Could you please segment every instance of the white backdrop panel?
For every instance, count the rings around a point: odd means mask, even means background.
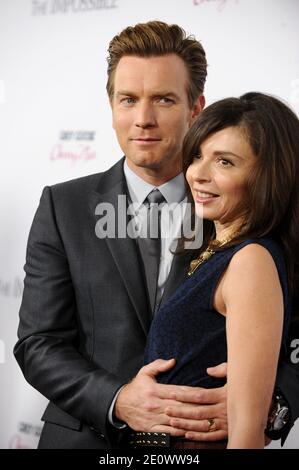
[[[43,186],[107,169],[121,156],[111,125],[111,115],[105,90],[106,78],[106,52],[110,39],[127,25],[155,19],[178,23],[204,43],[209,65],[206,92],[207,103],[231,95],[237,96],[244,92],[254,90],[275,94],[287,101],[299,112],[299,0],[142,0],[40,0],[0,0],[0,150],[1,165],[0,182],[0,213],[1,217],[0,248],[0,383],[1,390],[0,413],[0,448],[36,447],[41,424],[40,417],[47,401],[26,384],[11,353],[15,340],[22,286],[26,243],[31,223]],[[299,427],[297,424],[288,438],[285,448],[299,448]]]

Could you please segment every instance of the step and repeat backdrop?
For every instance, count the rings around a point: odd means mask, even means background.
[[[107,169],[122,156],[111,125],[111,114],[105,90],[107,49],[110,39],[128,25],[155,19],[181,24],[186,31],[202,41],[207,54],[209,69],[205,95],[208,104],[223,97],[236,96],[248,91],[263,91],[279,96],[287,102],[299,113],[299,0],[40,0],[0,0],[0,195],[0,391],[0,448],[36,448],[42,425],[40,418],[48,401],[26,383],[13,357],[12,350],[17,338],[18,312],[22,294],[26,243],[31,222],[44,186]],[[299,448],[299,426],[297,422],[286,441],[285,448]],[[278,443],[272,443],[271,447],[280,447]]]

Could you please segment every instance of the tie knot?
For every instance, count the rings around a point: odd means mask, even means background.
[[[156,203],[154,204],[159,204],[166,201],[165,200],[165,199],[161,192],[160,193],[159,189],[155,189],[151,191],[147,197],[146,200],[149,204]]]

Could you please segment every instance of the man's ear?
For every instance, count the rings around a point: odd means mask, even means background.
[[[194,120],[200,113],[203,109],[205,105],[205,99],[204,95],[200,95],[195,103],[192,108],[191,113],[191,125]]]

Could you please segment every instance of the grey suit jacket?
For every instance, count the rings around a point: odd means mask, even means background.
[[[142,365],[144,348],[151,321],[149,305],[142,267],[136,242],[130,238],[111,238],[99,239],[95,233],[96,220],[95,209],[100,202],[111,203],[117,209],[117,196],[127,193],[122,159],[108,171],[48,187],[44,189],[29,235],[25,268],[26,273],[24,293],[20,311],[19,340],[14,349],[14,353],[27,381],[50,401],[43,418],[45,424],[40,444],[44,448],[104,448],[118,445],[119,434],[107,422],[107,415],[112,399],[119,388],[136,374]],[[164,300],[184,278],[190,256],[176,256],[168,280],[164,294]]]

